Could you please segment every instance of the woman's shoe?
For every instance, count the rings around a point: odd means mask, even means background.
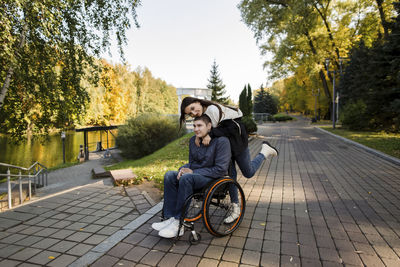
[[[260,152],[260,153],[264,155],[266,159],[269,155],[274,156],[272,157],[278,156],[279,153],[278,150],[267,141],[263,141],[262,148]]]

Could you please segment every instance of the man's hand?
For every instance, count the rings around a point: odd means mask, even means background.
[[[188,173],[194,173],[192,172],[194,171],[189,168],[183,168],[178,172],[177,179],[178,181],[182,175]]]
[[[209,135],[207,135],[204,137],[203,138],[202,142],[204,146],[208,146],[210,144],[211,138]]]

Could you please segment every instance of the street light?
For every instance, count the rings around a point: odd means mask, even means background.
[[[330,72],[331,73],[333,74],[333,81],[332,79],[333,84],[332,109],[332,117],[333,129],[335,129],[336,118],[335,114],[336,115],[336,95],[335,80],[335,76],[336,72],[335,70],[331,71],[329,71],[329,65],[330,61],[331,60],[327,59],[325,61],[328,77]]]

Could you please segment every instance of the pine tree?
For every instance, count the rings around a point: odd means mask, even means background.
[[[255,95],[254,100],[254,112],[257,113],[266,113],[265,93],[265,91],[262,84],[261,85],[260,91]]]
[[[210,73],[210,78],[208,79],[209,85],[208,83],[207,88],[212,89],[212,95],[211,100],[214,101],[225,104],[227,104],[228,98],[222,96],[226,94],[226,91],[224,90],[225,86],[223,83],[218,70],[218,65],[217,65],[215,60],[214,60]]]
[[[243,116],[247,116],[248,114],[248,109],[247,94],[247,90],[246,86],[245,86],[241,93],[239,97],[239,107],[242,112],[243,112]]]
[[[247,86],[247,103],[248,115],[251,115],[253,112],[253,108],[252,95],[252,91],[249,83]]]

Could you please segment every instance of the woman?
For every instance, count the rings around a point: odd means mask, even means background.
[[[204,114],[210,117],[213,127],[209,135],[205,136],[202,140],[196,138],[195,142],[198,147],[200,145],[200,141],[207,146],[212,138],[223,136],[227,137],[230,141],[232,153],[232,163],[231,174],[232,178],[236,180],[237,174],[234,163],[236,162],[245,178],[251,178],[261,165],[262,162],[269,156],[277,156],[278,152],[276,148],[272,146],[266,141],[263,142],[260,153],[251,161],[248,146],[248,136],[244,126],[241,122],[241,118],[243,114],[240,109],[224,105],[214,102],[202,99],[191,97],[187,97],[183,99],[181,106],[180,127],[186,120],[186,116],[197,117]],[[240,209],[238,205],[237,191],[230,191],[233,204],[233,210],[229,216],[223,220],[227,223],[233,222],[239,215]]]

